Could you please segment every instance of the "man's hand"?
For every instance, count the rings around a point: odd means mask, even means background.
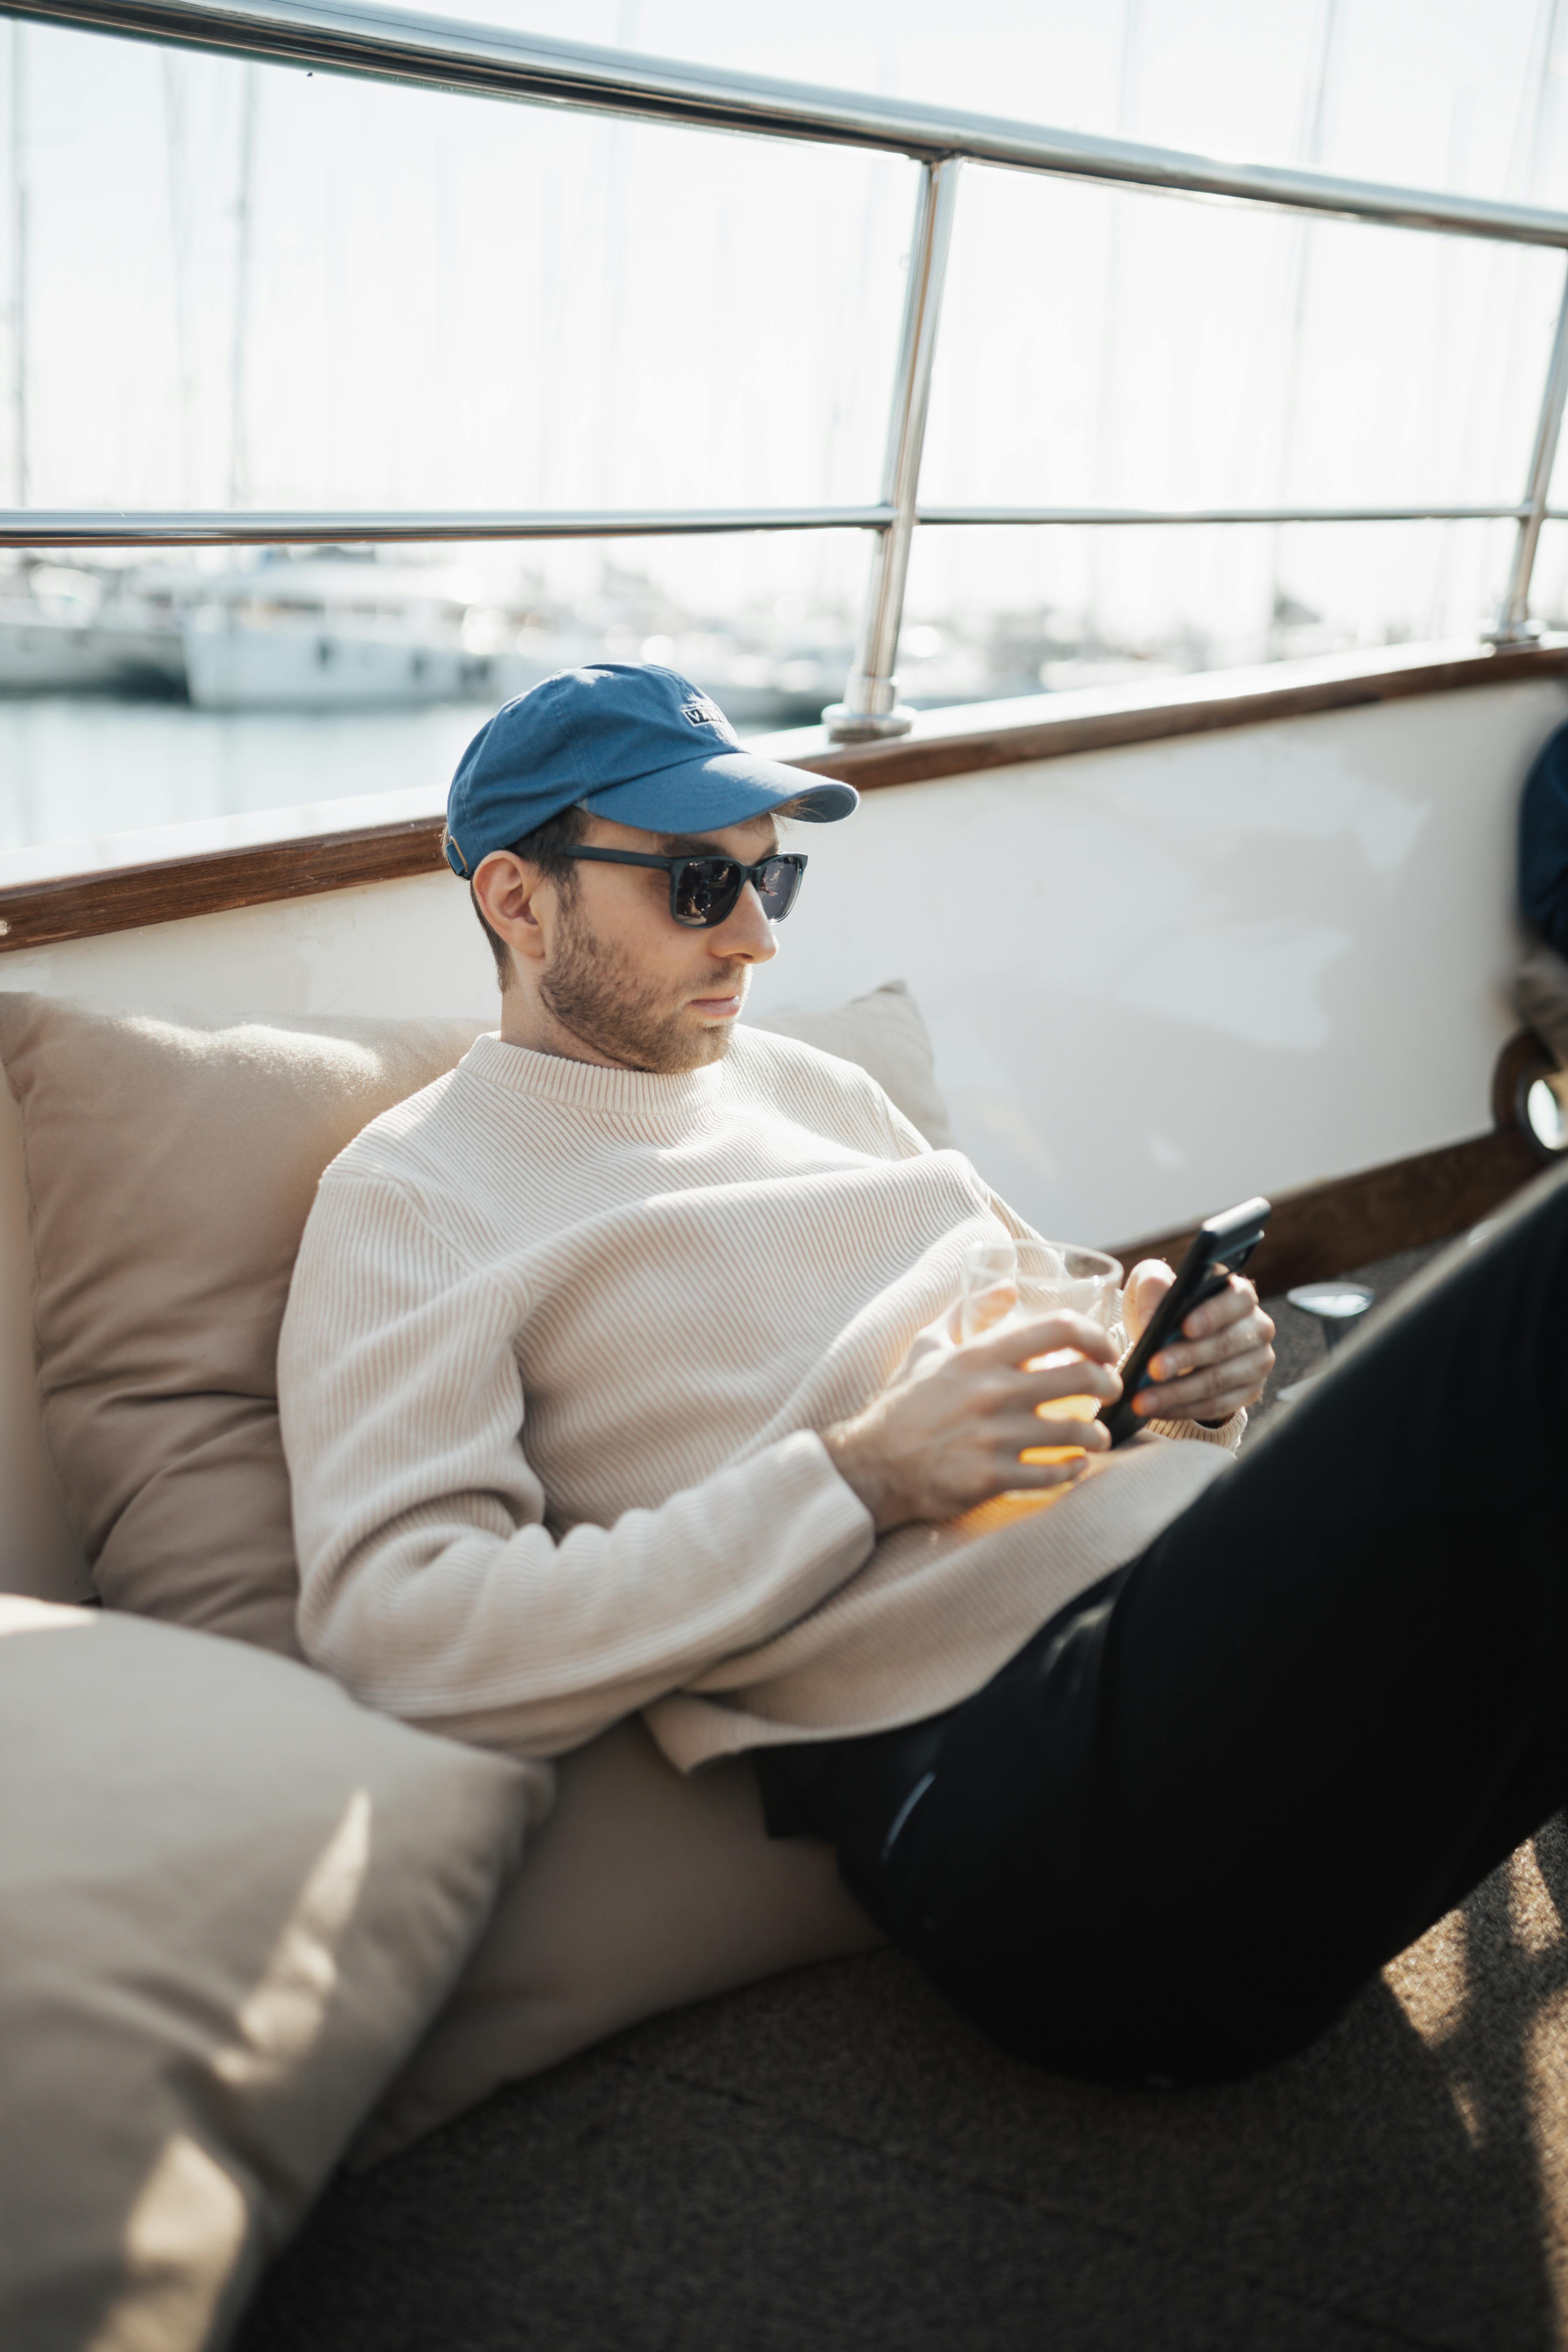
[[[1261,1308],[1253,1284],[1233,1274],[1226,1289],[1194,1310],[1184,1319],[1180,1339],[1168,1343],[1152,1360],[1150,1370],[1155,1384],[1134,1399],[1133,1411],[1142,1419],[1194,1419],[1219,1425],[1241,1407],[1258,1402],[1274,1363],[1275,1326]],[[1134,1268],[1124,1291],[1123,1320],[1134,1341],[1142,1334],[1163,1296],[1175,1279],[1173,1270],[1162,1261],[1145,1261]]]
[[[1071,1482],[1088,1466],[1085,1457],[1054,1463],[1023,1461],[1026,1449],[1065,1445],[1100,1454],[1110,1445],[1104,1426],[1051,1411],[1063,1399],[1089,1396],[1110,1402],[1121,1392],[1113,1344],[1100,1327],[1072,1312],[1057,1313],[959,1346],[928,1349],[858,1417],[822,1433],[823,1442],[840,1474],[870,1511],[879,1534],[911,1521],[944,1522],[1005,1491],[1049,1488]],[[1026,1362],[1061,1349],[1074,1349],[1083,1358],[1032,1372]]]

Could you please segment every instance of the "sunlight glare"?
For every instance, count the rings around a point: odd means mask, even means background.
[[[238,2010],[237,2041],[216,2053],[213,2070],[232,2087],[250,2089],[270,2086],[303,2062],[320,2036],[337,1982],[336,1947],[354,1913],[369,1864],[372,1808],[368,1791],[354,1792],[336,1830],[310,1874],[258,1983]]]
[[[132,2210],[123,2235],[126,2283],[83,2352],[197,2352],[206,2344],[219,2301],[243,2248],[247,2230],[247,2205],[240,2189],[212,2156],[189,2136],[177,2133],[165,2146]]]

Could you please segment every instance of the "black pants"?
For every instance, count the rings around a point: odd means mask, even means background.
[[[1056,2070],[1111,2081],[1189,2083],[1241,2074],[1303,2046],[1383,1964],[1439,1916],[1568,1797],[1568,1174],[1535,1185],[1479,1243],[1459,1246],[1428,1272],[1139,1558],[1078,1597],[980,1691],[942,1717],[869,1738],[766,1751],[757,1759],[771,1832],[830,1838],[847,1885],[897,1944],[994,2037]]]

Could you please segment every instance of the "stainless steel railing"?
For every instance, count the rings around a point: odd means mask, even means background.
[[[921,164],[880,500],[863,507],[473,514],[47,513],[27,508],[0,513],[0,545],[37,548],[595,537],[853,528],[872,533],[872,557],[859,648],[843,701],[825,715],[837,740],[902,733],[910,720],[898,706],[895,666],[910,543],[916,525],[1094,525],[1512,520],[1518,526],[1513,558],[1492,641],[1514,643],[1531,635],[1530,585],[1542,523],[1562,518],[1547,503],[1568,385],[1568,270],[1523,493],[1517,505],[1173,509],[920,507],[920,467],[959,168],[964,159],[1115,185],[1202,194],[1391,226],[1568,250],[1568,214],[1219,160],[997,119],[727,72],[378,6],[264,0],[10,0],[5,15],[229,55],[478,96],[907,154]]]
[[[606,509],[516,511],[434,510],[184,510],[153,511],[0,509],[0,546],[85,549],[95,547],[264,545],[644,537],[855,528],[885,531],[895,520],[891,506],[873,503],[863,507],[709,509]]]

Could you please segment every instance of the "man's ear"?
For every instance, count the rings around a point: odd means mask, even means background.
[[[474,892],[488,924],[519,955],[536,961],[542,961],[547,949],[537,900],[548,885],[539,867],[520,858],[510,850],[495,851],[482,860],[471,881]]]

